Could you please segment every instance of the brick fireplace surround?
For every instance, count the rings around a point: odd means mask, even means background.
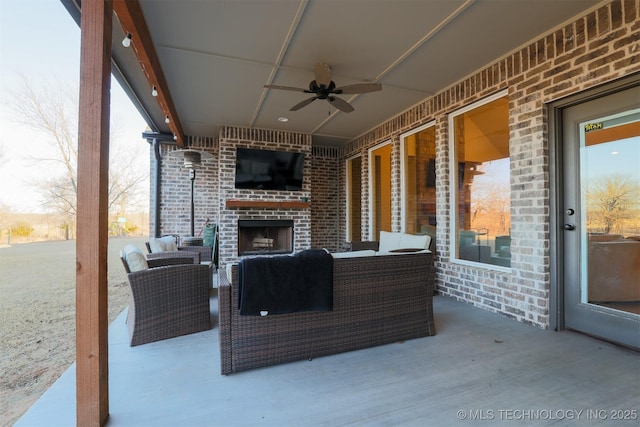
[[[333,251],[340,249],[345,238],[340,235],[340,193],[338,149],[325,147],[312,147],[310,135],[274,131],[229,127],[223,127],[217,141],[212,138],[189,138],[190,145],[214,155],[213,159],[205,161],[197,172],[195,184],[195,233],[198,234],[207,218],[219,225],[219,266],[238,261],[238,222],[249,220],[293,221],[293,253],[304,249],[323,247]],[[303,186],[301,191],[275,191],[236,189],[234,185],[235,179],[235,156],[237,147],[300,152],[305,153]],[[166,156],[174,147],[162,145],[160,169],[160,234],[177,234],[188,237],[190,225],[190,183],[187,170],[182,167],[181,159]],[[152,175],[156,171],[152,157]]]

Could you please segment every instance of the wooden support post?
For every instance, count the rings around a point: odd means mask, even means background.
[[[111,0],[82,1],[81,20],[81,49],[77,177],[78,175],[76,266],[76,412],[77,426],[100,426],[106,423],[109,413],[108,378],[108,315],[107,272],[108,220],[108,179],[111,47],[113,8]]]

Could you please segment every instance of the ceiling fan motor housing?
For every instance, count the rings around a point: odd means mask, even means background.
[[[309,85],[309,92],[317,94],[319,99],[326,99],[331,92],[332,94],[336,86],[334,81],[330,81],[329,86],[322,85],[318,85],[316,80],[312,80]]]

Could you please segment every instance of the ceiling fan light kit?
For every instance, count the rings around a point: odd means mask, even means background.
[[[315,67],[315,79],[310,82],[308,90],[289,86],[267,85],[263,87],[271,89],[295,91],[314,94],[314,96],[306,99],[291,107],[290,111],[296,111],[308,105],[317,99],[326,100],[336,108],[346,113],[354,111],[354,107],[346,101],[333,95],[348,94],[360,94],[379,91],[383,88],[379,83],[364,83],[337,87],[331,76],[331,71],[328,64],[321,63],[317,63]]]

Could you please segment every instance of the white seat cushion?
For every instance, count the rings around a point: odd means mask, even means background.
[[[408,254],[419,253],[430,253],[431,251],[427,249],[421,249],[423,250],[407,251],[405,252],[401,250],[397,250],[390,252],[376,252],[376,256],[392,256]],[[404,248],[407,249],[418,249],[416,248]]]
[[[232,284],[232,269],[233,265],[234,264],[230,263],[226,265],[225,270],[229,284]]]
[[[175,238],[172,236],[163,236],[165,237],[155,238],[151,237],[149,240],[149,245],[152,253],[170,251],[174,251],[178,250],[177,244]]]
[[[145,270],[149,268],[144,254],[140,249],[133,245],[126,245],[121,252],[121,257],[126,261],[129,268],[130,272],[135,272]]]
[[[371,256],[373,256],[377,253],[373,250],[359,250],[359,251],[331,253],[332,257],[337,259],[340,258],[353,258]]]

